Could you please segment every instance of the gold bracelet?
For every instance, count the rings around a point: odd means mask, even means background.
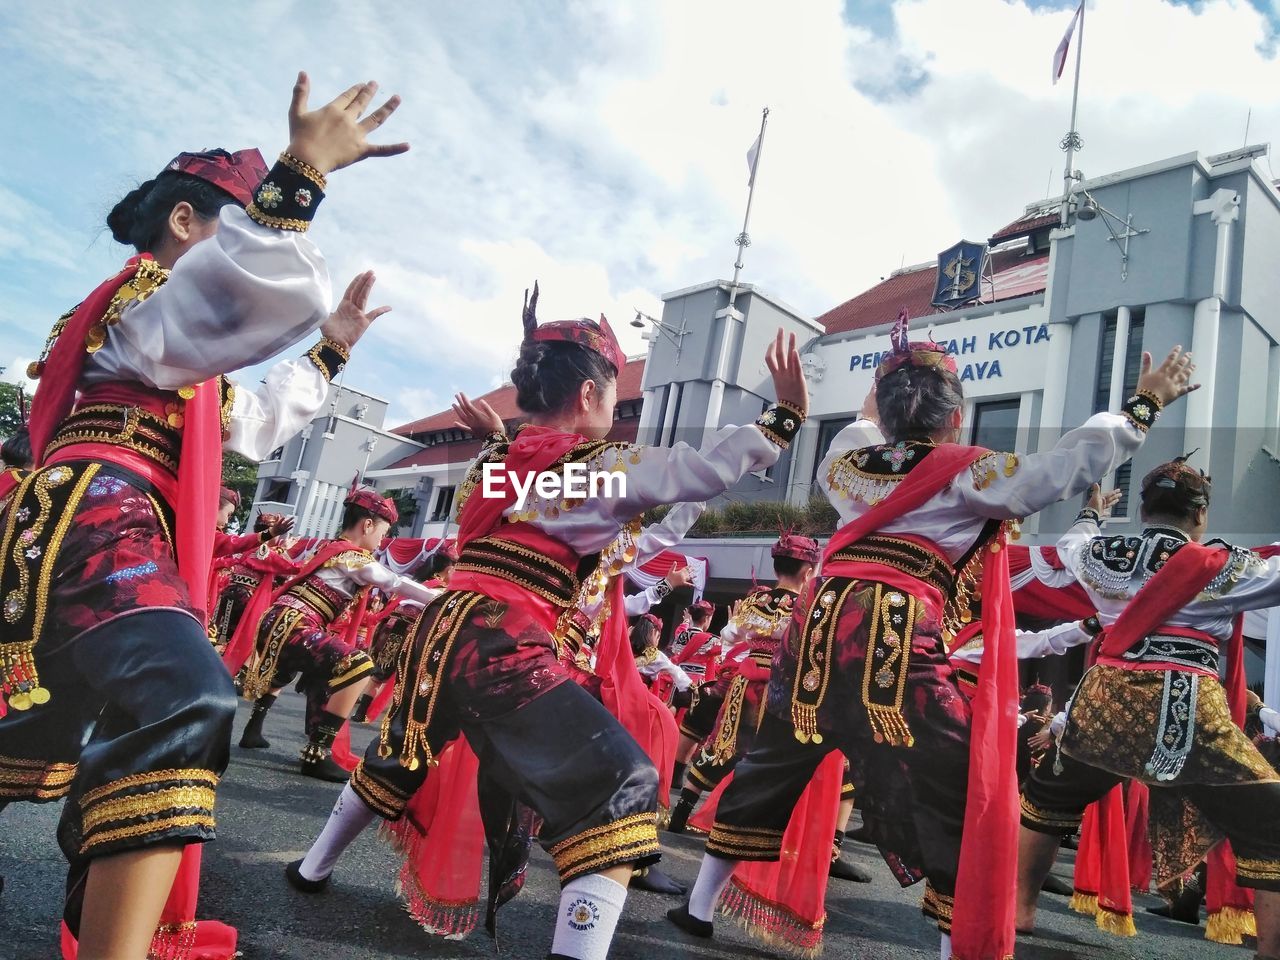
[[[245,213],[256,222],[269,228],[287,230],[303,233],[307,232],[310,226],[310,221],[290,218],[277,217],[264,213],[255,203],[251,203],[245,209]]]
[[[316,168],[297,158],[285,151],[280,154],[278,159],[280,163],[302,176],[312,181],[322,192],[326,190],[327,182],[326,176]]]

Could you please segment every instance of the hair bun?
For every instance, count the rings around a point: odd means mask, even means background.
[[[106,223],[112,234],[114,240],[125,245],[134,245],[133,235],[137,222],[137,217],[140,206],[156,184],[156,179],[154,178],[141,184],[116,203],[106,218]]]

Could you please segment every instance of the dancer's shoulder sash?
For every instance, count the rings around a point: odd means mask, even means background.
[[[1107,628],[1100,639],[1099,661],[1117,661],[1146,638],[1166,625],[1167,620],[1191,603],[1221,571],[1230,558],[1230,551],[1190,542],[1178,548],[1166,562],[1137,592],[1114,623]]]

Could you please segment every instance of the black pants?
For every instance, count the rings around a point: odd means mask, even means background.
[[[199,624],[191,616],[167,610],[144,610],[108,622],[59,645],[51,636],[36,647],[40,679],[51,695],[49,702],[25,711],[12,710],[0,720],[0,800],[44,802],[68,796],[58,840],[70,860],[85,859],[156,844],[197,842],[214,839],[214,791],[227,760],[236,699],[231,679]]]
[[[383,819],[399,819],[412,795],[423,785],[431,769],[425,757],[438,755],[447,742],[463,734],[478,757],[481,783],[497,784],[544,819],[539,839],[555,859],[562,881],[628,863],[644,866],[659,859],[656,830],[657,770],[634,739],[598,701],[572,680],[563,680],[532,699],[514,699],[509,709],[483,709],[502,702],[504,686],[467,685],[467,666],[500,664],[516,650],[501,626],[505,605],[473,594],[460,595],[479,612],[453,631],[455,642],[442,675],[420,670],[435,655],[436,617],[444,622],[448,615],[441,597],[429,608],[398,667],[395,708],[352,775],[351,787]],[[522,665],[534,675],[548,678],[564,675],[548,645],[545,655],[524,656]],[[429,715],[417,711],[408,692],[437,684],[444,685]]]
[[[1237,863],[1237,881],[1240,886],[1280,892],[1280,822],[1275,813],[1280,810],[1280,782],[1258,782],[1226,785],[1188,784],[1180,786],[1149,784],[1152,791],[1174,791],[1194,805],[1212,826],[1229,838]],[[1034,770],[1025,785],[1022,800],[1021,824],[1032,831],[1064,836],[1079,827],[1086,807],[1106,795],[1115,785],[1127,782],[1127,778],[1061,754],[1058,773],[1049,757]]]

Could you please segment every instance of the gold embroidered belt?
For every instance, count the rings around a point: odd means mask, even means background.
[[[347,598],[337,596],[319,588],[308,581],[304,581],[290,588],[284,596],[295,600],[309,608],[327,624],[333,622],[348,602]]]
[[[581,584],[575,572],[543,553],[520,544],[494,537],[474,539],[464,547],[455,568],[455,574],[466,573],[497,578],[514,584],[561,608],[572,606]]]
[[[837,552],[824,562],[824,572],[830,575],[839,575],[837,565],[842,562],[882,564],[934,587],[945,598],[951,597],[955,587],[956,575],[954,567],[937,552],[908,539],[879,534],[872,534]]]
[[[78,408],[63,421],[46,450],[46,459],[59,449],[77,444],[103,444],[124,447],[141,455],[176,476],[180,457],[182,433],[163,418],[140,407],[99,402]]]

